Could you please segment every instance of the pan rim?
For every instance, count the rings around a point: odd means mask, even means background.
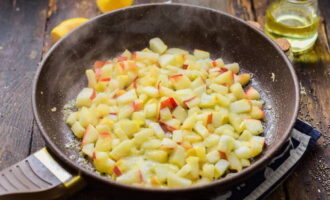
[[[46,143],[46,145],[57,158],[72,168],[86,176],[102,182],[106,184],[117,186],[128,189],[149,192],[157,192],[161,193],[176,192],[188,192],[194,190],[199,190],[212,188],[218,186],[231,185],[239,182],[242,177],[247,177],[253,173],[256,172],[270,160],[280,149],[289,137],[291,131],[297,118],[300,98],[298,79],[294,69],[291,63],[285,54],[278,45],[261,31],[237,17],[221,11],[201,6],[179,3],[151,3],[145,4],[137,5],[102,14],[92,18],[87,22],[74,29],[72,32],[62,38],[55,44],[51,47],[38,67],[34,79],[32,91],[32,103],[34,116],[38,126]],[[37,104],[36,102],[38,93],[37,88],[39,78],[46,62],[54,50],[58,47],[60,43],[71,35],[76,33],[75,31],[89,23],[93,23],[98,19],[108,15],[112,15],[116,13],[123,12],[127,10],[143,7],[151,7],[153,6],[161,6],[188,7],[195,9],[201,9],[228,17],[246,26],[250,27],[251,31],[255,31],[275,48],[288,67],[295,87],[295,94],[293,116],[289,122],[290,126],[283,130],[284,134],[268,153],[260,158],[250,166],[230,176],[215,180],[209,183],[201,185],[195,185],[185,188],[161,188],[143,187],[120,183],[98,175],[89,170],[85,169],[77,163],[69,159],[57,146],[49,136],[44,128],[38,113]]]

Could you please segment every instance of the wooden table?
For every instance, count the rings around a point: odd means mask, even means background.
[[[75,17],[93,17],[99,14],[94,0],[0,0],[0,133],[0,169],[7,167],[24,158],[45,145],[32,113],[31,98],[31,90],[32,80],[39,63],[51,45],[49,33],[53,27],[65,19]],[[330,199],[330,112],[330,66],[330,50],[329,46],[330,34],[330,0],[319,0],[319,6],[323,18],[319,30],[319,37],[314,49],[310,54],[302,57],[294,65],[300,81],[301,89],[301,95],[300,118],[307,121],[323,132],[323,136],[319,141],[317,147],[307,155],[292,175],[274,192],[266,199],[271,200],[323,200]],[[255,20],[263,25],[265,10],[271,1],[263,0],[173,0],[179,2],[201,5],[223,10],[246,20]],[[107,199],[104,191],[92,185],[68,199],[95,200]],[[157,1],[136,0],[136,4],[151,2],[161,2]]]

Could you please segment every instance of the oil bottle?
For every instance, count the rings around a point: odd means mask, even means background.
[[[266,16],[265,30],[266,34],[274,39],[281,38],[286,38],[290,42],[292,49],[293,53],[297,54],[305,52],[311,48],[314,44],[317,38],[318,34],[318,27],[320,19],[318,13],[317,0],[277,0],[267,9]]]

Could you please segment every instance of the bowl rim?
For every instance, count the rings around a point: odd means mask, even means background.
[[[201,6],[181,3],[149,3],[147,4],[143,4],[135,5],[99,15],[92,18],[85,23],[79,26],[61,39],[49,49],[38,68],[34,79],[32,91],[32,101],[33,111],[37,124],[41,131],[42,135],[46,142],[47,147],[54,153],[59,160],[62,161],[70,167],[76,170],[86,176],[110,185],[118,186],[127,189],[149,192],[157,192],[161,193],[176,192],[188,192],[194,190],[198,190],[207,189],[221,185],[226,187],[226,186],[235,184],[240,181],[241,181],[242,177],[246,178],[254,172],[258,171],[262,167],[275,155],[287,140],[296,120],[298,114],[299,102],[300,97],[298,79],[294,69],[291,63],[285,54],[276,43],[261,31],[237,17],[219,10]],[[253,31],[257,32],[260,36],[267,40],[277,51],[288,67],[295,86],[295,93],[293,116],[290,120],[289,125],[284,131],[283,129],[284,134],[268,153],[258,159],[248,167],[239,172],[234,173],[230,176],[225,177],[200,185],[194,185],[183,188],[158,188],[138,186],[120,183],[105,177],[100,176],[93,172],[84,168],[70,159],[57,146],[46,132],[47,132],[42,123],[38,113],[37,104],[37,96],[38,94],[37,89],[39,78],[46,62],[56,48],[65,40],[76,32],[79,28],[88,24],[92,24],[100,18],[122,12],[126,12],[126,10],[137,9],[143,7],[153,7],[155,6],[169,6],[190,8],[203,10],[226,16],[248,27]]]

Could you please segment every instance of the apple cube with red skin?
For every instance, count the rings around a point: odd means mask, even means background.
[[[183,101],[183,103],[184,107],[188,108],[192,108],[198,106],[200,103],[200,98],[195,96],[192,97],[187,99]]]
[[[112,159],[110,159],[107,152],[94,152],[93,157],[93,164],[96,169],[100,172],[111,174],[112,172],[112,168],[114,167],[115,163]]]
[[[186,76],[182,74],[175,74],[177,75],[173,75],[169,77],[172,83],[176,90],[179,90],[183,89],[190,88],[191,83],[190,79]]]
[[[238,63],[230,63],[232,64],[227,64],[223,67],[231,71],[236,74],[237,73],[240,71],[240,68]]]
[[[76,99],[76,105],[77,107],[81,107],[85,106],[88,107],[92,104],[92,100],[96,97],[96,93],[95,93],[94,89],[90,88],[85,88],[83,89],[82,89],[80,93],[78,95]]]
[[[258,100],[260,99],[260,95],[259,93],[255,88],[251,87],[248,89],[247,89],[246,93],[246,97],[251,100]]]
[[[96,141],[97,141],[99,134],[95,127],[93,125],[89,124],[87,128],[83,137],[81,145],[84,146],[85,144],[94,143]]]
[[[112,146],[112,142],[111,135],[110,133],[100,133],[96,142],[95,147],[95,151],[100,151],[105,152],[111,150]]]
[[[252,109],[250,114],[253,119],[259,119],[257,120],[263,119],[265,114],[263,110],[259,107],[255,106],[252,106]]]
[[[167,108],[169,108],[171,110],[175,109],[177,106],[178,105],[173,97],[170,97],[160,102],[160,109]]]
[[[234,75],[232,71],[228,71],[226,72],[225,72],[217,76],[214,81],[219,84],[225,85],[228,86],[232,85],[234,82],[234,78],[233,74]]]

